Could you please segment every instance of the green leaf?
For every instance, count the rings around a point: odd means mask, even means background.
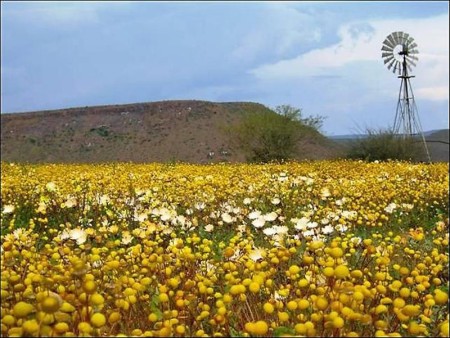
[[[281,327],[277,327],[273,332],[273,336],[278,337],[279,337],[286,334],[295,334],[295,333],[294,329],[288,327],[280,326]]]

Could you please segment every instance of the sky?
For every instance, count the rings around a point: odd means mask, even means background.
[[[1,1],[1,113],[8,113],[87,106],[188,99],[221,102],[241,101],[261,103],[270,108],[280,105],[289,105],[301,109],[303,116],[325,116],[321,131],[327,136],[358,133],[369,128],[386,128],[393,125],[400,87],[400,79],[386,68],[381,57],[382,43],[391,32],[403,31],[413,36],[419,51],[417,66],[413,68],[411,82],[423,131],[449,128],[449,5],[447,1],[347,2],[316,1],[230,2],[36,2]]]

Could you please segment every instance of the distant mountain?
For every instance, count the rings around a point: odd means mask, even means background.
[[[233,102],[219,103],[191,100],[177,100],[119,105],[98,106],[20,113],[1,114],[1,157],[2,161],[27,162],[75,162],[92,163],[118,161],[147,162],[161,162],[180,161],[192,163],[205,163],[223,161],[240,162],[245,160],[245,155],[241,150],[234,147],[225,128],[239,122],[245,112],[264,112],[270,109],[260,104],[249,102]],[[302,146],[302,155],[300,159],[324,159],[336,157],[336,150],[333,146],[333,142],[315,131],[317,135],[305,138]]]

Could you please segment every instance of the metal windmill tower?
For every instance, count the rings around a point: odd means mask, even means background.
[[[410,80],[413,76],[408,73],[412,71],[412,66],[416,66],[418,59],[417,54],[420,52],[416,49],[417,45],[409,34],[402,32],[393,32],[383,41],[383,45],[381,49],[384,62],[388,69],[393,71],[401,80],[398,100],[393,129],[393,133],[400,134],[403,138],[416,136],[420,136],[429,161],[431,160],[425,138],[423,133],[413,92]]]

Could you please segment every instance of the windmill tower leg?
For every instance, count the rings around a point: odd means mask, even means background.
[[[398,133],[400,132],[403,139],[408,137],[412,138],[416,135],[420,136],[428,161],[431,162],[431,159],[421,125],[410,81],[410,78],[415,77],[409,75],[408,72],[406,60],[406,55],[403,55],[402,74],[398,76],[401,80],[398,103],[394,123],[394,133]]]

